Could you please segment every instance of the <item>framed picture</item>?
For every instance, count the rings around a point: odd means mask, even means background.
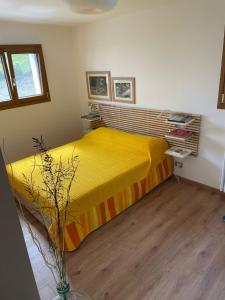
[[[106,100],[111,101],[111,79],[110,72],[103,72],[97,71],[95,72],[86,72],[87,83],[88,95],[89,99],[102,100]]]
[[[112,87],[113,101],[117,102],[128,103],[135,103],[136,101],[135,82],[135,78],[126,78],[124,77],[118,78],[114,77],[116,78],[112,78]]]

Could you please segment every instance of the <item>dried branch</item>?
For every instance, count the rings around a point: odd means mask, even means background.
[[[78,157],[75,153],[75,148],[70,158],[65,163],[61,157],[57,160],[55,160],[45,143],[43,137],[38,138],[33,138],[34,147],[37,151],[37,155],[34,155],[34,161],[30,174],[23,174],[24,182],[24,188],[32,204],[34,211],[44,226],[44,231],[49,247],[49,254],[51,255],[51,259],[49,258],[40,241],[25,216],[23,207],[19,199],[16,197],[21,215],[25,221],[32,239],[35,244],[45,263],[51,272],[56,283],[57,283],[57,277],[61,284],[66,282],[65,244],[65,229],[70,217],[76,222],[76,218],[71,216],[69,210],[69,205],[71,201],[70,194],[73,183],[74,183],[78,165]],[[39,186],[35,181],[36,171],[41,177],[42,181]],[[5,156],[10,165],[12,180],[14,179],[13,168],[6,155]],[[49,232],[49,225],[52,224],[53,232]],[[3,153],[6,153],[3,146]]]

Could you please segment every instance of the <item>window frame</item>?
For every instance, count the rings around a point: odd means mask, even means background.
[[[224,35],[224,40],[223,49],[222,60],[221,73],[219,89],[218,102],[217,108],[220,109],[225,109],[225,32]]]
[[[2,59],[3,68],[5,75],[10,96],[11,96],[11,100],[7,101],[0,102],[0,111],[3,110],[8,109],[47,102],[51,101],[50,96],[48,83],[43,54],[42,47],[40,44],[24,44],[22,45],[0,45],[0,56]],[[18,95],[14,70],[12,59],[12,54],[29,54],[33,53],[37,55],[40,75],[41,85],[43,94],[35,96],[24,98],[19,98]],[[6,60],[5,53],[7,53],[7,57],[8,63]]]

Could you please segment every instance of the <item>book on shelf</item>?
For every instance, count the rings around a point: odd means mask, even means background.
[[[82,119],[86,120],[91,121],[99,120],[100,119],[100,115],[96,113],[90,113],[86,115],[82,115],[81,118]]]
[[[183,159],[190,155],[192,152],[191,150],[175,146],[173,147],[172,147],[167,150],[166,150],[165,154],[175,157]]]
[[[193,122],[194,121],[194,117],[190,115],[186,114],[173,114],[172,116],[167,119],[167,123],[173,124],[175,125],[186,126]]]
[[[169,139],[173,139],[177,140],[184,141],[188,140],[192,135],[192,131],[184,129],[181,129],[177,128],[177,129],[172,130],[164,136]]]

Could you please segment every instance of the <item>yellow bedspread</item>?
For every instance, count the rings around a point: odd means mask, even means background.
[[[66,250],[71,251],[78,247],[80,243],[89,233],[108,221],[142,197],[171,174],[173,169],[173,163],[170,157],[164,155],[164,151],[168,148],[166,141],[162,139],[149,137],[127,133],[120,131],[107,128],[100,128],[82,137],[84,138],[54,149],[50,150],[52,156],[58,160],[60,156],[64,161],[73,154],[74,149],[79,158],[79,163],[75,181],[71,190],[71,202],[69,207],[70,215],[75,216],[74,221],[71,221],[67,224],[65,237],[66,241]],[[21,197],[29,201],[29,198],[23,184],[24,179],[22,174],[31,174],[33,163],[33,157],[29,157],[12,164],[13,170],[13,182],[10,168],[8,167],[8,174],[14,189]],[[35,183],[42,186],[41,177],[38,171],[35,171],[34,176]],[[44,195],[41,194],[42,200],[45,203]],[[53,205],[51,202],[47,205]],[[50,227],[55,225],[51,224]]]

